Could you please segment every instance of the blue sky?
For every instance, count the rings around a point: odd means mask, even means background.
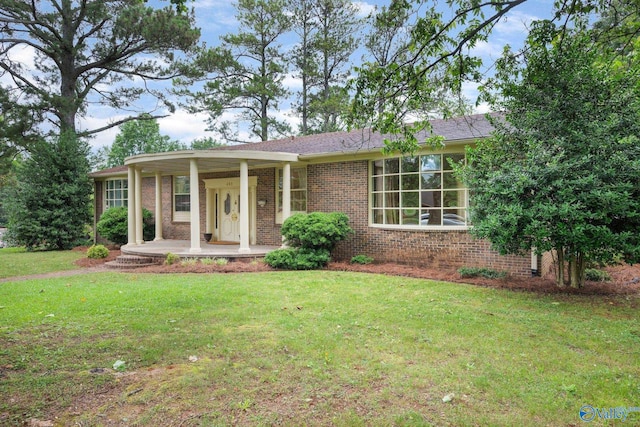
[[[528,25],[532,20],[550,16],[553,0],[529,0],[517,8],[504,20],[497,25],[489,41],[477,45],[472,52],[482,57],[487,65],[493,63],[500,55],[505,44],[517,47],[522,44]],[[202,40],[210,46],[219,44],[219,36],[238,30],[238,24],[235,18],[234,2],[227,0],[196,0],[188,4],[195,9],[197,24],[202,30]],[[208,136],[216,136],[206,130],[206,114],[190,114],[183,110],[179,110],[170,116],[159,120],[161,132],[184,143],[190,143],[193,139]],[[103,107],[89,106],[87,117],[80,120],[80,128],[95,128],[126,115]],[[389,4],[391,0],[368,0],[354,2],[359,11],[359,15],[363,17],[374,11],[376,7]],[[274,112],[276,116],[289,122],[294,130],[298,123],[291,111],[291,103],[294,99],[280,103],[279,110]],[[93,149],[112,144],[119,128],[115,128],[97,135],[91,142]],[[29,48],[12,53],[12,59],[19,59],[28,66],[33,60]],[[300,81],[289,74],[284,82],[294,93],[300,86]],[[477,94],[475,85],[468,85],[464,87],[467,98],[474,101]],[[359,50],[352,55],[351,60],[353,64],[358,64],[362,59],[363,51]],[[291,38],[283,38],[281,42],[285,48],[296,42]],[[168,5],[168,0],[151,0],[152,4]],[[238,127],[240,136],[248,139],[248,132]],[[153,108],[152,105],[142,103],[137,106],[146,109]],[[233,119],[232,113],[225,113],[224,119]],[[486,107],[480,106],[478,112],[487,111]],[[442,7],[447,8],[446,3],[442,2]]]

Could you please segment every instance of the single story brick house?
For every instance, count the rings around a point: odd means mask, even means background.
[[[381,153],[383,135],[362,130],[296,137],[270,141],[200,150],[137,155],[127,159],[124,166],[91,173],[95,186],[95,221],[111,206],[129,206],[128,244],[122,247],[123,252],[142,247],[142,206],[154,213],[156,225],[156,240],[189,241],[189,254],[196,256],[206,247],[204,233],[210,234],[212,243],[236,244],[238,254],[251,254],[254,246],[264,245],[276,247],[282,244],[280,228],[284,219],[296,212],[346,212],[355,232],[348,240],[339,244],[334,255],[338,259],[350,259],[353,255],[366,254],[381,262],[396,262],[445,268],[476,266],[510,271],[512,275],[527,276],[537,269],[537,259],[533,257],[502,256],[490,249],[489,242],[473,239],[468,231],[470,226],[468,217],[469,195],[463,184],[454,175],[449,162],[465,162],[464,147],[490,134],[493,128],[484,114],[432,121],[432,133],[444,137],[444,149],[425,148],[414,156],[386,156]]]

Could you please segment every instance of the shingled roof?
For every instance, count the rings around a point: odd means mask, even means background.
[[[172,166],[176,167],[178,157],[186,166],[181,166],[184,170],[188,170],[188,159],[195,155],[202,162],[212,162],[218,159],[219,166],[230,159],[236,159],[235,155],[229,155],[234,151],[244,151],[253,152],[255,158],[255,153],[273,153],[273,155],[298,155],[300,160],[367,152],[377,152],[384,147],[384,140],[393,137],[366,130],[347,131],[301,136],[294,136],[282,139],[260,142],[218,147],[198,152],[191,151],[175,152],[176,159],[172,160]],[[445,143],[467,143],[477,139],[489,136],[494,129],[485,114],[478,114],[456,118],[431,120],[431,131],[424,131],[416,135],[419,141],[423,141],[432,136],[442,136]],[[125,175],[128,169],[126,165],[95,172],[89,175],[93,178],[102,178]],[[153,161],[157,163],[156,167],[161,168],[160,159],[168,156],[173,157],[174,153],[158,153],[156,158],[152,155],[142,155],[137,157],[146,157],[145,161]],[[214,153],[220,151],[219,156]],[[238,153],[238,158],[243,157]],[[166,171],[170,169],[161,169]]]
[[[214,148],[213,150],[242,150],[291,153],[303,155],[313,155],[351,153],[360,151],[377,150],[384,147],[384,140],[392,137],[366,130],[347,131],[292,137],[282,139]],[[484,113],[448,119],[439,119],[430,121],[432,128],[430,133],[423,131],[417,135],[419,141],[425,141],[429,136],[438,135],[444,137],[445,142],[468,141],[489,136],[494,129]]]

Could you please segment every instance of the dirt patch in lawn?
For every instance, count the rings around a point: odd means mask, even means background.
[[[352,264],[345,262],[333,262],[328,265],[327,270],[338,271],[350,271],[428,279],[471,284],[488,287],[546,294],[622,295],[640,295],[640,265],[621,265],[609,267],[604,269],[611,277],[611,281],[601,282],[588,282],[583,289],[561,288],[557,287],[552,277],[519,277],[509,276],[499,279],[490,279],[481,277],[463,278],[456,270],[415,266],[392,263],[379,263],[364,265]],[[134,271],[138,273],[152,273],[156,274],[171,273],[230,273],[275,271],[261,260],[245,261],[232,261],[222,265],[217,264],[183,263],[178,262],[172,265],[156,265],[126,271]],[[85,258],[79,260],[75,263],[81,267],[96,267],[116,258],[121,252],[116,248],[110,248],[109,257],[100,260]],[[77,248],[84,251],[88,248]]]

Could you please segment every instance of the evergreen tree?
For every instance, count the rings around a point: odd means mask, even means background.
[[[307,133],[320,133],[336,131],[345,128],[340,118],[346,110],[349,100],[349,94],[346,88],[347,78],[349,74],[347,66],[359,40],[358,34],[362,21],[357,18],[357,10],[352,2],[345,0],[315,0],[313,8],[317,27],[311,44],[317,70],[309,75],[312,77],[312,86],[316,88],[308,97],[308,110]]]
[[[31,250],[35,249],[56,250],[69,249],[83,241],[86,225],[90,223],[91,215],[89,208],[92,188],[88,175],[89,167],[87,160],[88,146],[85,142],[77,138],[73,132],[68,131],[54,141],[41,141],[33,146],[32,155],[19,165],[17,173],[18,182],[6,207],[9,219],[8,227],[12,241]]]
[[[238,139],[230,121],[217,122],[220,114],[225,111],[238,113],[240,121],[249,123],[251,135],[264,141],[275,136],[290,134],[291,130],[286,122],[278,120],[274,117],[274,112],[278,107],[278,103],[290,94],[283,84],[288,67],[284,52],[279,42],[282,35],[289,31],[290,25],[284,0],[239,0],[236,6],[240,32],[222,36],[222,46],[202,52],[197,61],[200,80],[206,79],[203,89],[193,92],[189,89],[195,79],[184,79],[180,82],[183,87],[182,93],[188,95],[191,101],[187,108],[193,112],[207,112],[209,116],[210,129],[219,132],[227,141],[240,142],[250,142]]]
[[[640,64],[636,61],[621,68],[617,52],[593,43],[593,33],[581,28],[568,32],[545,20],[532,26],[525,57],[506,53],[498,65],[498,73],[492,86],[497,92],[496,106],[504,111],[506,121],[496,120],[496,135],[469,150],[465,180],[470,190],[472,202],[470,211],[474,235],[490,240],[493,246],[502,253],[526,253],[533,248],[539,255],[551,250],[557,257],[557,284],[563,287],[568,281],[572,287],[583,287],[585,279],[585,268],[591,262],[609,262],[620,256],[631,264],[640,261],[640,139],[640,86]],[[569,278],[564,275],[568,265]]]

